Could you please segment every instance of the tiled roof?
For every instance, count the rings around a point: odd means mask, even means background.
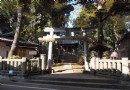
[[[24,41],[25,40],[20,40],[19,43],[20,46],[26,46],[39,47],[40,45],[36,43],[32,42]],[[10,45],[13,41],[13,38],[5,37],[0,37],[0,41],[10,43]]]

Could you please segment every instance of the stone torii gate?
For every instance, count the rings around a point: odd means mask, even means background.
[[[84,41],[84,53],[85,59],[84,57],[85,61],[84,59],[85,63],[85,71],[89,71],[89,68],[87,58],[87,43],[85,42],[90,42],[94,41],[90,38],[86,37],[85,29],[82,33],[82,36],[73,36],[67,35],[68,32],[66,31],[69,31],[69,33],[73,33],[68,30],[65,30],[65,28],[52,28],[46,27],[44,30],[44,32],[46,32],[50,34],[42,37],[40,37],[37,39],[41,42],[49,42],[48,50],[47,63],[47,68],[45,69],[50,70],[52,66],[52,49],[53,43],[54,41],[69,40],[75,40]],[[65,35],[64,36],[56,35],[57,31],[59,33],[64,33]],[[80,31],[81,33],[81,30],[77,30]],[[73,32],[74,34],[74,31]]]

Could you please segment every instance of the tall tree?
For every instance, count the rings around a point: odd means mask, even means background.
[[[65,13],[69,13],[73,8],[72,9],[71,5],[67,5],[67,3],[65,2],[60,1],[62,0],[55,0],[57,1],[51,0],[32,0],[30,7],[31,9],[31,13],[25,17],[23,21],[25,25],[23,26],[23,30],[21,34],[23,38],[24,36],[26,40],[30,41],[34,41],[38,42],[38,39],[36,38],[43,36],[44,33],[41,32],[43,32],[43,28],[46,27],[64,27],[65,22],[66,24],[67,19],[68,18],[64,16]]]
[[[125,21],[124,20],[126,16],[125,15],[125,11],[126,13],[129,9],[128,6],[127,2],[128,4],[127,0],[125,1],[119,0],[119,2],[114,0],[97,0],[97,1],[95,4],[93,0],[87,0],[89,1],[85,4],[83,3],[87,2],[85,0],[81,0],[81,1],[83,4],[83,8],[81,12],[79,17],[75,20],[77,26],[82,28],[85,27],[92,27],[97,26],[98,29],[97,32],[91,32],[93,33],[89,35],[92,36],[96,37],[98,41],[97,42],[101,44],[100,40],[101,41],[105,39],[106,43],[107,42],[108,46],[112,46],[112,48],[115,48],[114,42],[115,42],[120,39],[121,35],[121,31],[122,33],[125,27],[126,29],[125,25]],[[110,33],[109,34],[108,36],[108,31],[109,32],[112,32]],[[107,41],[108,39],[110,41]],[[109,36],[114,36],[112,37]],[[110,19],[109,17],[110,15]],[[103,41],[102,43],[104,43]]]
[[[20,1],[22,0],[5,0],[0,2],[2,2],[2,11],[1,12],[1,13],[6,14],[10,17],[11,16],[15,13],[17,13],[16,16],[17,17],[16,22],[16,27],[15,32],[14,39],[12,43],[11,48],[9,52],[8,57],[11,57],[14,53],[15,50],[18,46],[19,38],[21,30],[21,24],[23,15],[23,11],[26,11],[27,10],[26,6],[27,8],[27,3],[28,5],[30,0],[27,1],[25,0]],[[3,11],[5,11],[5,13],[2,12]]]
[[[0,12],[1,13],[7,17],[12,19],[9,20],[13,23],[11,25],[14,30],[15,28],[15,33],[13,42],[8,56],[9,57],[13,55],[13,53],[17,47],[18,46],[19,36],[25,37],[28,40],[33,41],[37,41],[36,38],[38,38],[38,33],[39,35],[42,33],[40,33],[46,25],[47,26],[62,27],[66,21],[66,18],[65,20],[64,15],[65,13],[70,11],[70,6],[72,10],[72,8],[69,4],[68,6],[67,3],[61,0],[6,0],[2,1],[2,10]],[[12,22],[15,21],[16,23]],[[29,10],[30,8],[30,12]]]
[[[109,18],[107,20],[104,25],[104,31],[103,29],[104,33],[104,39],[108,46],[113,50],[115,49],[115,45],[117,41],[121,39],[121,35],[122,36],[124,32],[126,32],[127,27],[125,23],[126,21],[125,17],[124,16],[116,15],[117,16],[112,16]]]
[[[21,28],[19,27],[21,27],[22,13],[22,8],[19,8],[17,11],[17,21],[15,33],[13,42],[12,43],[11,48],[9,52],[8,57],[11,57],[13,54],[15,50],[18,46],[18,44],[20,33]]]

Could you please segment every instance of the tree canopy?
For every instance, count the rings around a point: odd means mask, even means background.
[[[78,17],[75,21],[77,27],[81,28],[96,27],[97,27],[97,29],[89,34],[88,35],[88,36],[95,37],[97,40],[98,36],[98,33],[99,21],[102,22],[103,26],[103,30],[104,40],[106,42],[107,46],[111,48],[111,49],[115,49],[115,45],[116,41],[120,40],[123,33],[127,31],[128,25],[125,23],[129,21],[129,14],[130,12],[128,11],[130,8],[130,3],[125,0],[126,1],[118,0],[97,0],[97,2],[94,2],[94,0],[81,0],[82,4],[83,2],[83,7],[81,12],[80,13]],[[89,1],[86,3],[84,3],[84,1]],[[98,19],[101,17],[101,20]]]
[[[124,22],[128,21],[129,18],[126,18],[126,15],[130,14],[129,13],[130,6],[128,0],[1,0],[0,3],[0,14],[4,16],[7,20],[9,22],[9,26],[15,31],[18,26],[18,10],[22,10],[21,14],[22,14],[19,27],[20,33],[20,37],[21,37],[29,41],[33,41],[38,42],[37,38],[43,35],[42,31],[44,27],[48,26],[51,27],[64,27],[68,19],[68,16],[65,16],[66,13],[70,13],[73,9],[72,5],[75,4],[82,4],[83,6],[82,10],[79,16],[76,20],[75,22],[77,26],[78,27],[82,28],[89,27],[98,27],[98,24],[99,16],[102,16],[101,22],[105,23],[104,24],[103,28],[103,32],[105,36],[105,40],[108,42],[110,40],[109,44],[110,43],[114,41],[112,40],[116,40],[116,41],[120,39],[122,32],[121,30],[125,31],[126,25]],[[95,31],[90,34],[96,38],[97,37],[97,33]],[[68,2],[73,2],[71,1],[75,1],[75,3],[70,3]],[[114,39],[111,39],[113,35],[114,35]],[[111,36],[110,34],[111,32]]]

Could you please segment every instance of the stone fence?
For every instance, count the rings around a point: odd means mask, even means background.
[[[130,76],[130,66],[129,68],[130,64],[130,60],[127,59],[129,58],[122,58],[122,60],[115,60],[105,59],[101,59],[94,57],[92,57],[92,58],[89,65],[90,65],[91,73],[96,74],[103,74],[109,76],[114,76],[119,77],[117,76],[122,77],[129,78]]]
[[[3,75],[11,75],[9,74],[16,75],[20,75],[24,76],[34,74],[41,74],[43,70],[44,72],[45,68],[45,64],[44,66],[45,62],[45,55],[43,54],[42,53],[40,58],[26,59],[28,58],[24,57],[21,59],[2,59],[2,57],[0,57],[0,74]]]

